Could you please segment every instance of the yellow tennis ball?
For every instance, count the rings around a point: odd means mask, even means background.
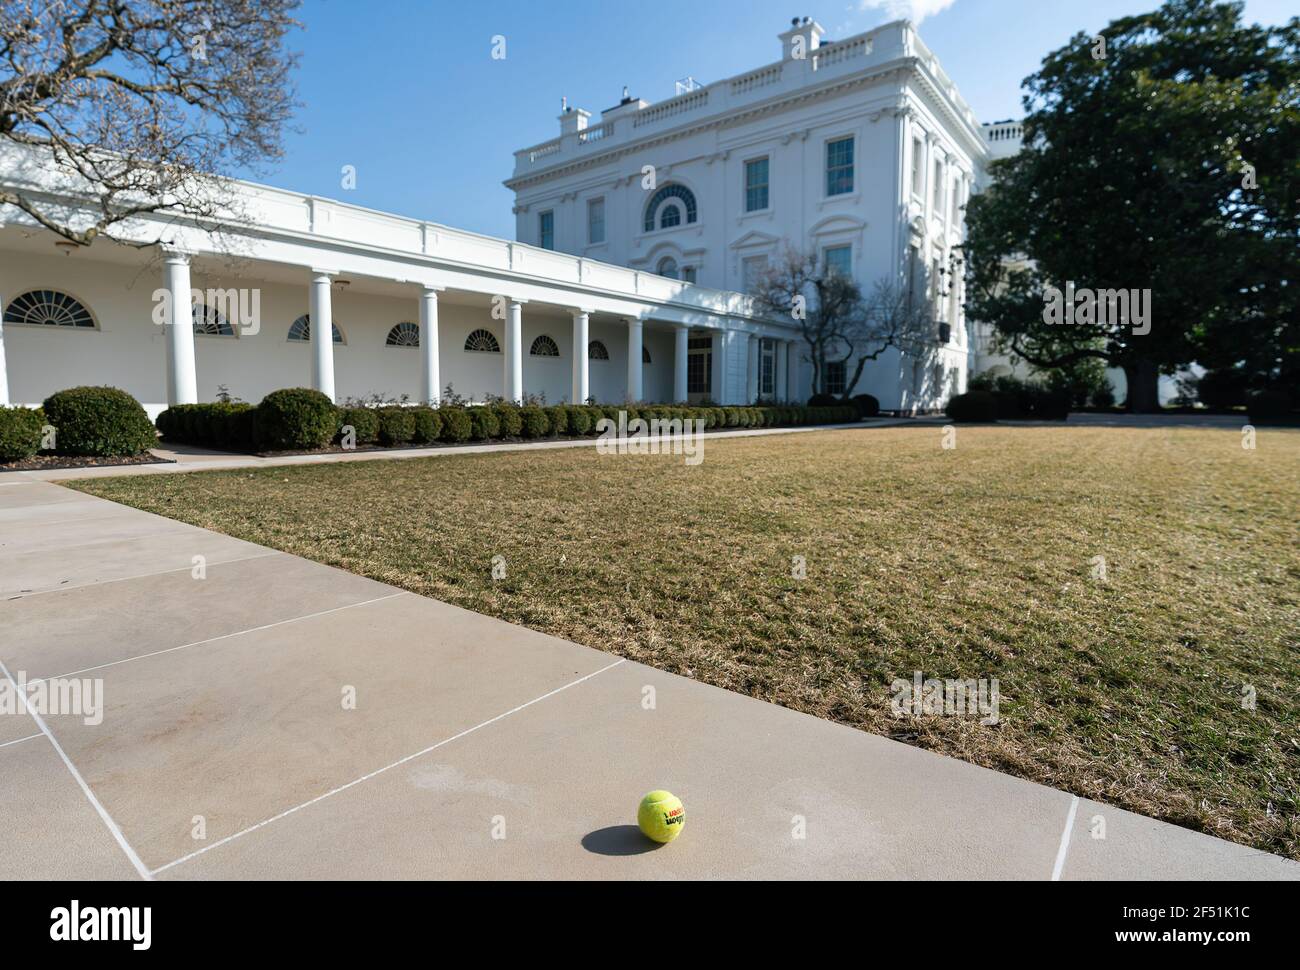
[[[684,826],[685,812],[681,801],[670,792],[663,790],[656,790],[648,793],[641,801],[637,816],[639,829],[649,838],[660,843],[672,842],[681,832]]]

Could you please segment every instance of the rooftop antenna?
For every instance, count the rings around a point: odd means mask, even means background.
[[[562,96],[562,112],[566,112],[569,110],[567,100],[567,96]]]
[[[622,91],[622,100],[627,101],[630,99],[629,88],[627,85],[624,85]]]

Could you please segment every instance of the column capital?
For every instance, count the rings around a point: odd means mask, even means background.
[[[421,284],[422,294],[426,296],[433,296],[436,298],[438,294],[445,291],[446,287],[426,284]]]
[[[318,280],[322,277],[328,278],[339,275],[340,271],[336,269],[310,267],[310,274],[314,280]]]
[[[520,306],[527,305],[530,301],[527,299],[522,299],[507,295],[504,296],[510,306]]]
[[[568,312],[573,316],[591,316],[595,311],[589,308],[583,307],[568,307]]]
[[[189,264],[194,254],[190,251],[168,243],[159,243],[159,249],[166,262]]]

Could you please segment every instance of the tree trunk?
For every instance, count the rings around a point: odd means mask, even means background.
[[[1126,410],[1132,413],[1157,413],[1160,409],[1158,392],[1159,382],[1159,369],[1153,361],[1139,360],[1123,364],[1123,368],[1126,376],[1127,388]]]

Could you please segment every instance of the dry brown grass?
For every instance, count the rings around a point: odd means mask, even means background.
[[[962,428],[956,450],[942,451],[938,427],[812,433],[710,442],[698,468],[668,456],[605,456],[581,449],[85,481],[76,488],[316,560],[744,693],[1277,853],[1300,859],[1300,726],[1298,719],[1300,432],[1263,430],[1253,452],[1231,431],[1034,427]],[[889,683],[916,670],[933,677],[998,677],[1002,700],[998,726],[960,717],[896,718],[890,711]],[[807,580],[791,578],[791,556],[807,557]],[[1106,557],[1108,581],[1091,579],[1090,560]],[[506,579],[491,579],[492,556],[505,557]],[[1242,710],[1246,684],[1257,690],[1258,709]]]

